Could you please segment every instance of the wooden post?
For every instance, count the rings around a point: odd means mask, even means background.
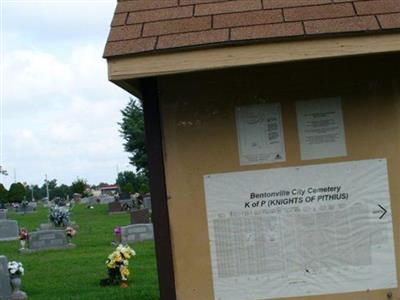
[[[146,142],[150,175],[150,185],[152,208],[152,217],[154,228],[154,232],[157,262],[160,293],[160,299],[171,300],[175,300],[176,296],[170,231],[167,193],[166,190],[164,164],[162,142],[162,134],[160,118],[157,78],[147,78],[140,81],[144,111],[145,125]]]

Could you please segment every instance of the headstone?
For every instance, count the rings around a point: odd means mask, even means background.
[[[154,239],[153,225],[151,224],[132,224],[134,225],[129,225],[121,227],[121,229],[122,243],[137,242],[139,241],[152,240]]]
[[[97,204],[101,201],[98,201],[99,197],[91,196],[90,197],[86,197],[81,199],[81,203],[86,204],[92,206]]]
[[[54,224],[50,223],[41,223],[37,229],[37,231],[46,230],[64,230],[64,227],[55,227]],[[79,225],[74,221],[69,221],[71,222],[67,225],[70,226],[77,230],[78,228],[79,230]]]
[[[92,206],[97,204],[98,202],[97,203],[97,198],[95,197],[89,197],[88,200],[87,204]]]
[[[42,223],[44,224],[40,224],[38,230],[47,230],[54,229],[54,225],[50,223]]]
[[[149,195],[145,195],[143,198],[143,202],[144,208],[146,208],[150,210],[152,209],[151,202],[151,196]]]
[[[28,206],[33,208],[33,210],[36,210],[37,208],[37,203],[35,202],[30,202],[29,201]]]
[[[103,204],[107,204],[115,201],[114,197],[107,195],[101,195],[100,197],[99,195],[100,203]]]
[[[5,209],[0,209],[0,220],[4,220],[7,219],[7,210]]]
[[[49,201],[47,198],[43,198],[42,201],[43,205],[48,205]]]
[[[0,256],[0,300],[6,300],[10,299],[12,290],[11,291],[10,279],[8,269],[8,261],[6,257],[4,256]]]
[[[131,219],[131,224],[146,224],[150,223],[150,214],[149,209],[145,209],[147,208],[144,209],[136,210],[131,211],[130,215]]]
[[[0,241],[6,241],[17,240],[19,237],[19,230],[17,221],[13,220],[0,220]]]
[[[29,236],[29,241],[27,249],[20,249],[20,253],[28,253],[52,249],[68,249],[76,247],[74,244],[69,244],[64,230],[54,229],[49,230],[41,230],[32,232]]]
[[[74,193],[73,196],[73,200],[78,203],[81,201],[82,195],[78,193]]]
[[[122,207],[120,202],[119,202],[112,202],[108,204],[108,210],[109,214],[118,213],[124,212],[122,211]]]

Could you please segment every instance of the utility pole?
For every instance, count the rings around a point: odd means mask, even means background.
[[[47,174],[45,174],[45,178],[46,188],[46,193],[47,201],[50,201],[49,196],[49,190],[48,183]]]
[[[33,194],[34,192],[34,186],[32,183],[31,188],[31,201],[34,202],[35,201],[34,198]]]

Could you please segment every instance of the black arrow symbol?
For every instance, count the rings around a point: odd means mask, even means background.
[[[381,219],[382,219],[387,212],[387,210],[383,207],[381,205],[377,205],[383,210],[383,214],[378,218]]]

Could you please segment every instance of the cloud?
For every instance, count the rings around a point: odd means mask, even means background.
[[[23,109],[43,105],[57,105],[59,99],[78,95],[85,97],[89,100],[98,101],[100,98],[113,97],[120,94],[114,86],[114,85],[107,81],[107,71],[106,62],[101,57],[102,49],[102,45],[87,44],[73,48],[69,56],[63,59],[51,53],[38,50],[15,50],[6,52],[4,56],[5,78],[5,84],[4,95],[5,99],[13,99],[10,105],[18,106]]]
[[[55,177],[61,182],[69,183],[78,176],[86,178],[91,182],[112,181],[116,176],[115,171],[117,164],[124,168],[128,163],[128,155],[124,152],[118,126],[121,117],[120,111],[128,102],[130,96],[107,80],[106,63],[101,57],[99,45],[89,44],[75,47],[68,57],[60,58],[53,54],[37,50],[16,50],[6,53],[4,103],[4,159],[7,165],[15,167],[18,173],[23,170],[23,175],[17,177],[21,180],[40,183],[46,172],[51,178]]]
[[[117,122],[121,120],[120,110],[128,103],[129,95],[108,81],[106,62],[102,57],[103,50],[116,1],[92,0],[67,1],[61,0],[32,1],[14,0],[3,1],[4,61],[2,65],[4,77],[3,104],[3,161],[11,176],[0,178],[8,186],[13,180],[13,169],[16,168],[17,180],[40,184],[47,172],[49,178],[57,178],[59,182],[69,183],[77,177],[87,178],[89,182],[94,183],[115,180],[117,164],[122,171],[128,164],[128,154],[124,152]]]
[[[60,46],[69,47],[78,41],[87,40],[104,42],[107,37],[109,27],[116,4],[116,0],[71,0],[67,1],[63,0],[17,0],[9,1],[5,0],[3,4],[4,12],[4,22],[6,30],[10,35],[13,34],[22,35],[30,44],[34,44],[39,47],[56,47]],[[11,48],[14,45],[8,44]]]
[[[48,53],[37,51],[19,50],[4,54],[4,62],[5,66],[4,77],[5,83],[4,94],[4,98],[13,100],[9,105],[17,106],[24,109],[25,105],[29,106],[31,103],[36,105],[50,101],[55,98],[68,94],[70,86],[73,84],[73,78],[70,66],[67,64],[57,60],[55,56]]]

